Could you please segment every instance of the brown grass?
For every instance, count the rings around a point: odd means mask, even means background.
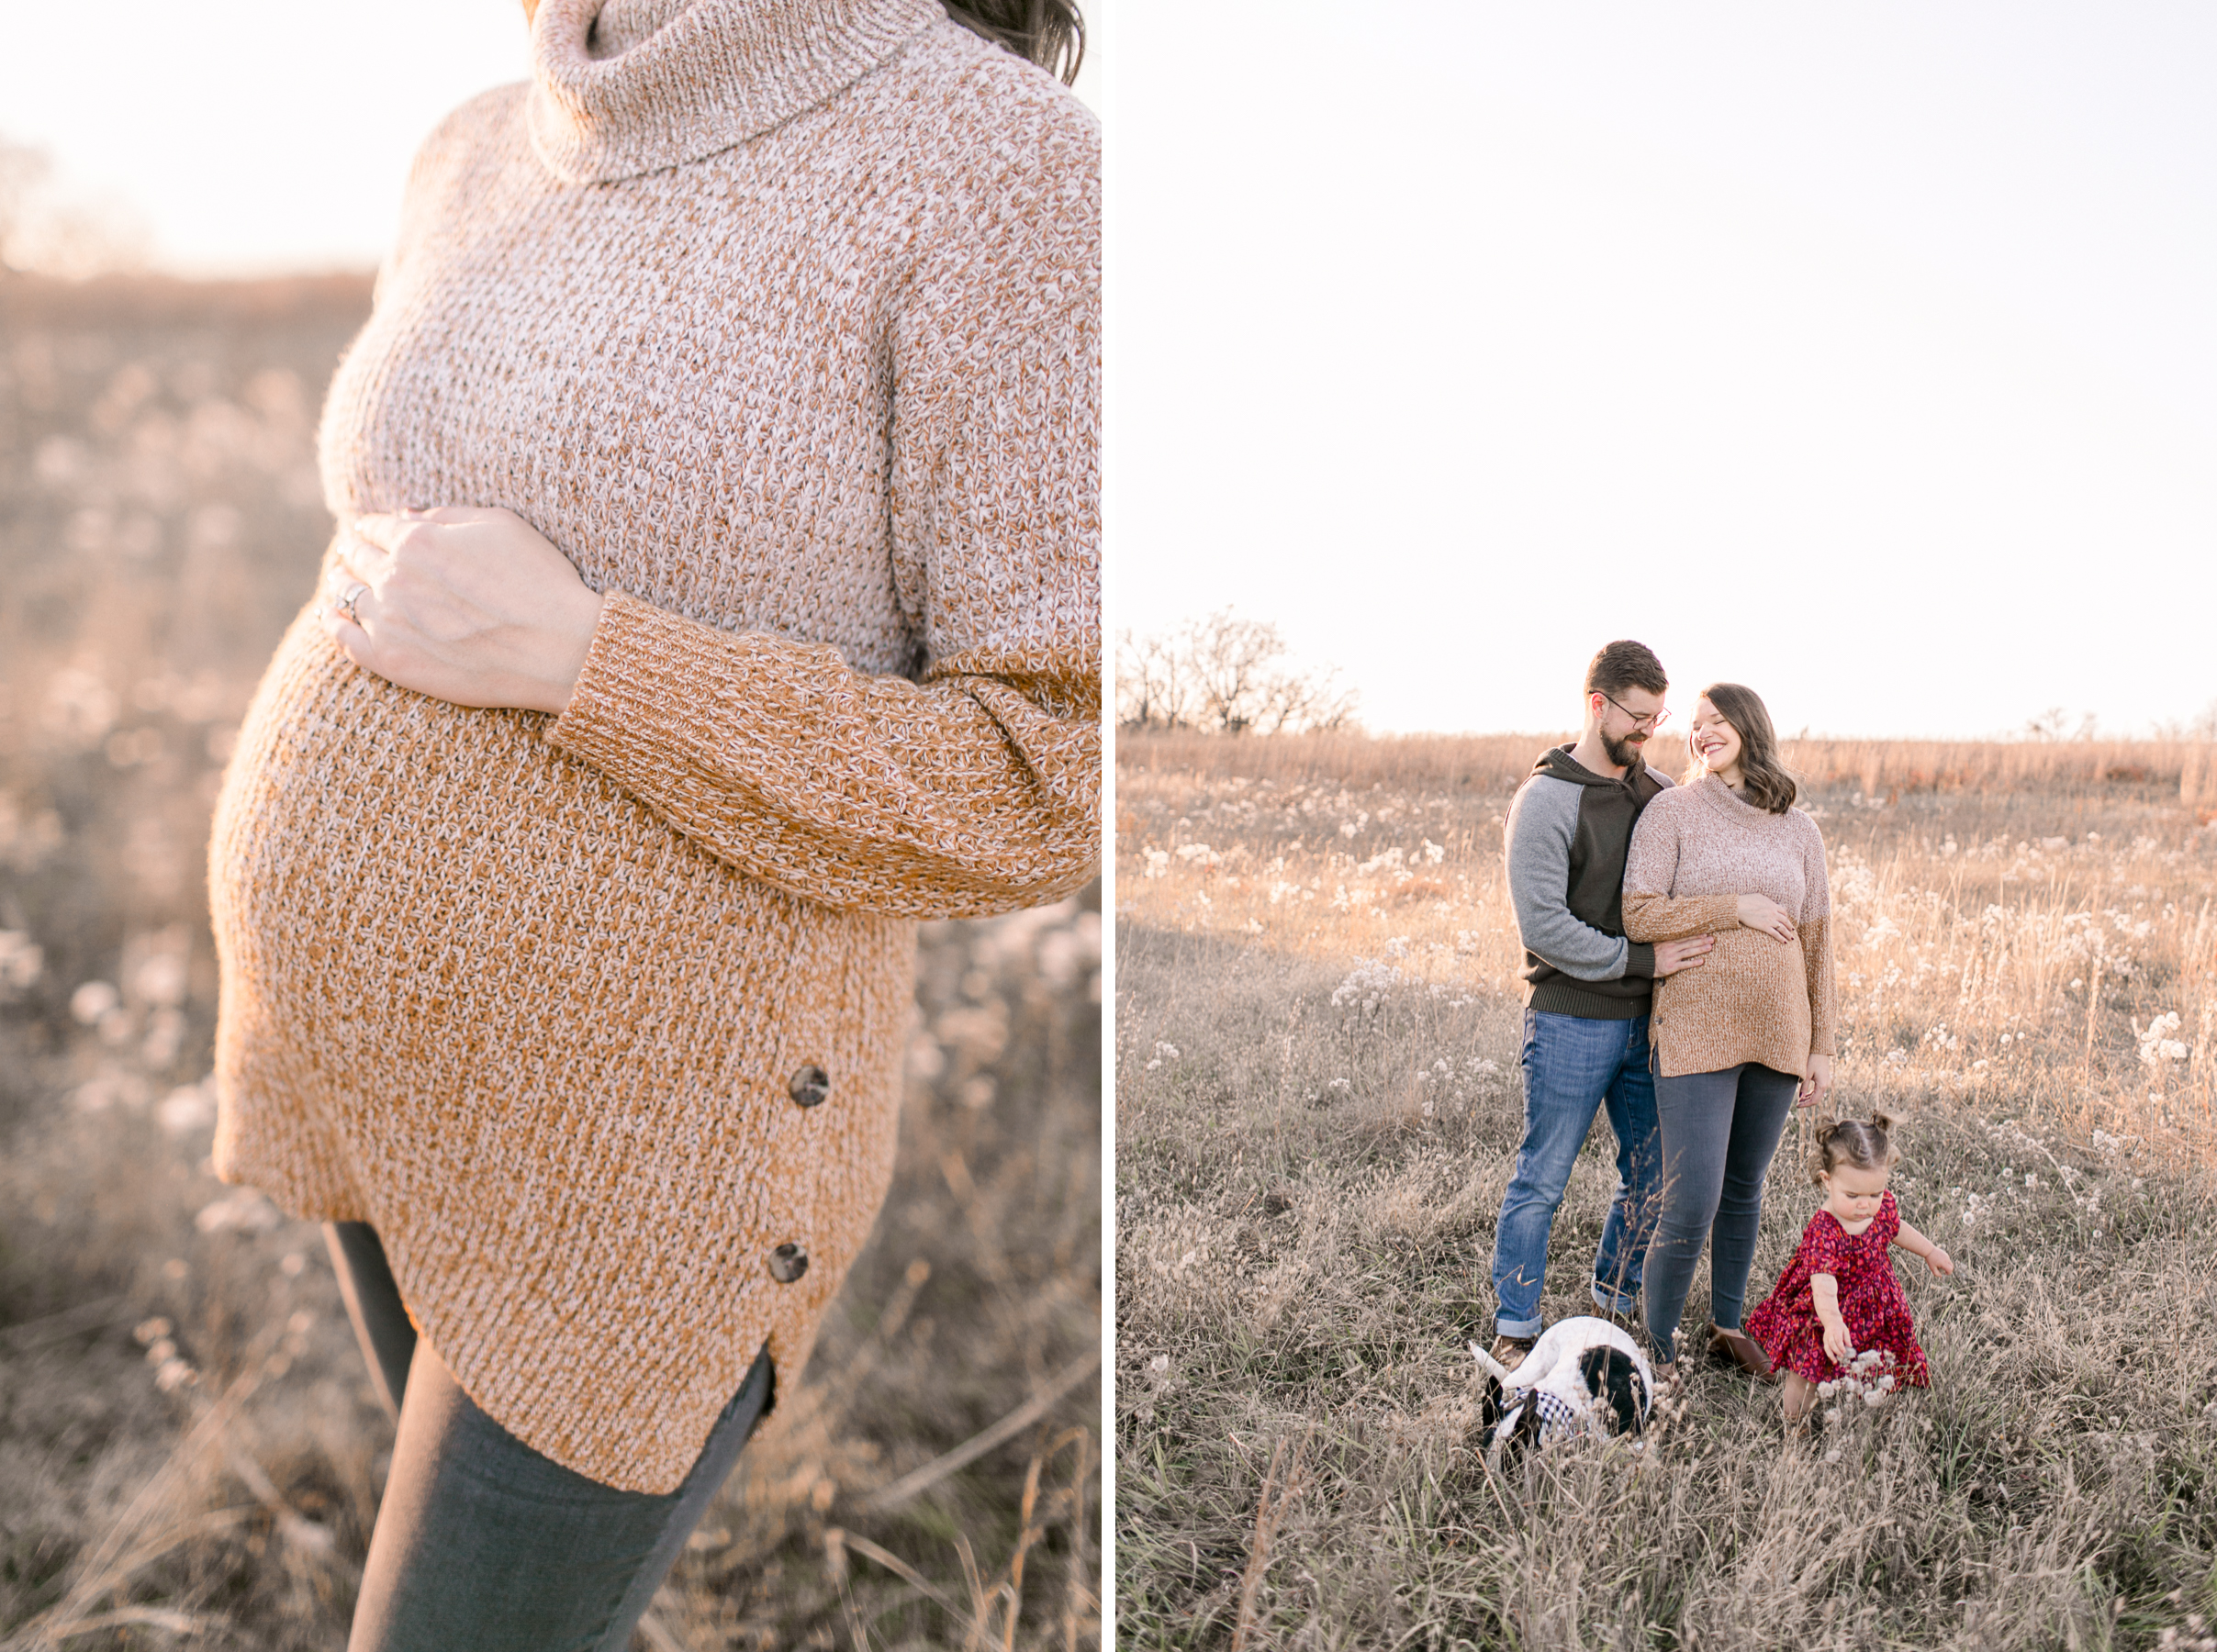
[[[212,1181],[206,1086],[215,982],[199,876],[208,803],[234,722],[278,631],[306,593],[328,530],[311,462],[312,422],[324,375],[366,306],[366,283],[353,279],[206,288],[171,283],[0,285],[0,1646],[342,1647],[391,1445],[314,1231]],[[1099,1644],[1099,915],[1092,898],[990,924],[926,926],[896,1189],[802,1379],[789,1386],[642,1630],[649,1647]]]
[[[1469,1336],[1489,1326],[1492,1229],[1519,1134],[1517,945],[1499,874],[1501,814],[1540,740],[1359,742],[1121,741],[1118,798],[1118,1618],[1120,1645],[1166,1646],[2132,1646],[2190,1643],[2217,1609],[2217,842],[2143,746],[2144,779],[2064,747],[2049,785],[2022,784],[2018,744],[1924,761],[1929,772],[1999,776],[1985,787],[1882,789],[1847,774],[1814,795],[1839,901],[1842,1105],[1907,1112],[1903,1212],[1955,1253],[1954,1278],[1908,1281],[1935,1384],[1796,1446],[1780,1438],[1776,1396],[1725,1371],[1695,1371],[1688,1410],[1643,1451],[1562,1449],[1528,1474],[1491,1475],[1476,1452]],[[1556,1224],[1548,1316],[1578,1312],[1574,1279],[1596,1241],[1611,1171],[1597,1128]],[[1813,1207],[1791,1134],[1773,1173],[1754,1289],[1766,1289]],[[1312,1486],[1260,1541],[1273,1442],[1307,1436]]]
[[[2172,788],[2185,806],[2217,809],[2217,746],[2193,740],[2094,740],[1976,742],[1802,738],[1782,742],[1784,762],[1806,785],[1823,792],[1846,791],[1891,802],[1905,794],[2028,791],[2106,796],[2117,788]],[[1376,736],[1340,731],[1234,740],[1202,733],[1121,731],[1118,742],[1120,771],[1152,774],[1188,772],[1288,783],[1327,780],[1350,787],[1513,793],[1543,746],[1575,739],[1576,733]],[[1674,777],[1686,766],[1684,737],[1666,728],[1649,745],[1649,762]]]

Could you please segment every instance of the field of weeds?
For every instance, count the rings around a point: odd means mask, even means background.
[[[332,363],[367,308],[364,280],[235,285],[0,283],[0,1647],[342,1648],[393,1434],[371,1394],[317,1231],[208,1175],[214,971],[201,883],[207,817],[232,731],[276,635],[308,589],[329,528],[313,464],[313,419]],[[896,1190],[802,1379],[789,1385],[641,1631],[651,1648],[1098,1644],[1100,916],[1092,897],[991,923],[926,926]]]
[[[1831,857],[1842,999],[1838,1106],[1907,1112],[1896,1187],[1905,1216],[1953,1252],[1951,1279],[1902,1267],[1934,1386],[1829,1415],[1813,1438],[1786,1439],[1775,1390],[1690,1360],[1685,1405],[1645,1442],[1563,1446],[1527,1470],[1490,1473],[1478,1451],[1471,1336],[1490,1336],[1493,1228],[1520,1133],[1518,949],[1499,863],[1503,814],[1544,738],[1211,740],[1125,735],[1119,741],[1116,942],[1117,1599],[1120,1644],[1133,1647],[2208,1647],[2217,1610],[2217,832],[2201,819],[2209,752],[2184,743],[1935,748],[1868,742],[1827,763],[1817,742],[1790,742]],[[1607,1124],[1596,1124],[1553,1230],[1547,1318],[1574,1314],[1614,1175]],[[1765,1293],[1815,1206],[1794,1123],[1773,1170],[1750,1300]],[[1703,1323],[1706,1269],[1686,1314]]]

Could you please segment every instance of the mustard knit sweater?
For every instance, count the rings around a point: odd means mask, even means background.
[[[1821,836],[1813,819],[1797,809],[1777,815],[1748,804],[1714,776],[1662,793],[1646,806],[1634,828],[1622,888],[1625,932],[1635,941],[1660,942],[1714,932],[1717,943],[1702,965],[1657,980],[1650,1030],[1662,1076],[1721,1071],[1748,1061],[1805,1077],[1810,1054],[1832,1054],[1836,1015],[1829,884]],[[1739,926],[1737,897],[1750,893],[1766,896],[1786,910],[1797,927],[1794,942]]]
[[[566,713],[470,710],[407,692],[349,664],[305,609],[267,669],[227,777],[211,844],[211,899],[223,969],[217,1168],[304,1217],[374,1222],[419,1326],[475,1401],[527,1445],[606,1484],[656,1492],[677,1486],[759,1349],[796,1376],[890,1178],[916,919],[1010,910],[1081,886],[1099,861],[1099,141],[1097,122],[1052,78],[947,20],[935,0],[543,0],[532,27],[533,82],[485,95],[449,117],[421,151],[372,317],[333,381],[320,434],[326,498],[336,514],[451,504],[515,509],[610,597]]]

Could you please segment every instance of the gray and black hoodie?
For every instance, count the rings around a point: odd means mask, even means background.
[[[1648,1014],[1655,964],[1652,945],[1628,942],[1622,932],[1622,880],[1632,828],[1646,803],[1673,783],[1640,762],[1619,780],[1595,774],[1572,759],[1569,743],[1544,753],[1511,803],[1504,833],[1507,880],[1526,960],[1522,974],[1527,1006],[1537,1010],[1601,1020],[1625,1020]]]

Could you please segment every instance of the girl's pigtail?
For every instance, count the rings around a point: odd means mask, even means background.
[[[1832,1165],[1831,1144],[1843,1126],[1837,1122],[1820,1131],[1808,1160],[1808,1173],[1811,1185],[1821,1185],[1823,1178],[1829,1175]]]
[[[1899,1122],[1898,1119],[1879,1108],[1874,1108],[1868,1127],[1877,1139],[1874,1143],[1874,1167],[1890,1167],[1900,1159],[1900,1149],[1892,1138],[1892,1133]]]

